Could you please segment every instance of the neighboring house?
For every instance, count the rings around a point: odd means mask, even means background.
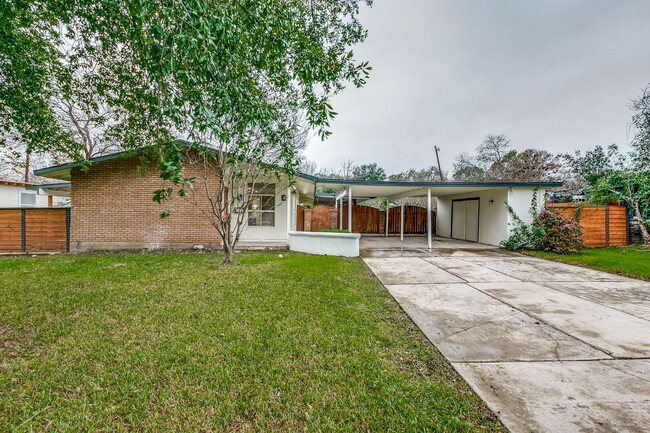
[[[65,183],[48,185],[38,185],[30,183],[19,182],[4,180],[0,180],[0,208],[38,208],[58,206],[65,206],[69,203],[68,194],[68,190],[69,184]]]
[[[155,168],[138,173],[137,167],[141,164],[141,155],[122,152],[91,159],[89,166],[83,170],[78,163],[65,164],[34,171],[37,175],[70,182],[71,213],[70,244],[72,251],[149,248],[191,248],[197,245],[214,249],[220,246],[220,239],[204,214],[208,206],[208,202],[197,187],[191,198],[176,197],[167,203],[159,204],[152,200],[153,191],[167,186]],[[513,217],[506,211],[506,201],[526,221],[533,193],[538,190],[541,204],[546,188],[559,186],[559,183],[463,183],[362,181],[319,178],[307,175],[299,175],[293,188],[288,188],[288,179],[280,179],[260,189],[250,209],[235,210],[247,213],[246,219],[248,223],[242,234],[241,245],[287,246],[289,232],[297,228],[298,204],[313,205],[317,188],[328,187],[340,191],[333,197],[328,197],[340,210],[344,203],[386,197],[397,203],[404,198],[419,197],[430,203],[437,199],[437,233],[429,234],[481,242],[495,245],[506,238],[512,229]],[[202,176],[202,167],[185,166],[185,176]],[[339,213],[340,224],[352,222],[352,212]],[[159,218],[163,210],[171,210],[168,218]],[[210,182],[219,182],[216,176]],[[256,203],[265,204],[257,208]]]

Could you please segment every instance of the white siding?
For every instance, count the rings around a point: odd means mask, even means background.
[[[276,182],[276,198],[275,225],[271,227],[267,226],[247,226],[242,230],[241,239],[245,241],[285,241],[288,239],[287,220],[287,201],[282,201],[282,196],[287,194],[286,182]],[[295,221],[295,216],[291,218]]]
[[[4,208],[21,207],[20,197],[22,193],[36,194],[36,207],[48,207],[48,195],[38,195],[36,191],[26,189],[25,187],[4,185],[0,185],[0,208]]]
[[[537,190],[537,213],[544,207],[545,196],[546,190],[541,188],[538,189],[531,187],[526,188],[512,188],[508,194],[508,202],[511,207],[517,216],[525,222],[530,224],[532,221],[532,217],[530,214],[530,210],[535,191]],[[508,213],[508,236],[516,226],[513,216]]]
[[[508,229],[507,231],[508,215],[507,208],[505,203],[508,198],[508,191],[506,187],[477,192],[460,194],[448,196],[437,197],[436,235],[444,237],[451,237],[451,230],[452,200],[457,199],[472,198],[476,197],[480,199],[479,212],[479,242],[484,244],[497,245],[507,237]]]

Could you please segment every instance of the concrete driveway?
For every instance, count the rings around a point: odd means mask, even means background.
[[[437,239],[431,252],[420,247],[421,240],[409,240],[404,248],[397,239],[389,239],[361,242],[364,260],[407,313],[512,432],[650,432],[650,283],[606,273],[505,252],[480,245]]]

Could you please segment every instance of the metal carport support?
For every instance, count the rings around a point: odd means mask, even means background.
[[[431,188],[427,189],[427,231],[428,245],[428,249],[431,250],[432,246],[432,224],[431,209],[432,203]]]

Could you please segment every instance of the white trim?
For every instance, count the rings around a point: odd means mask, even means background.
[[[289,186],[287,189],[287,194],[286,198],[287,198],[286,202],[287,208],[287,220],[286,224],[287,230],[287,237],[289,236],[288,235],[291,230],[291,216],[292,212],[291,199],[291,189]]]
[[[348,186],[348,230],[351,234],[352,232],[352,188]]]
[[[431,208],[432,204],[431,189],[427,189],[427,231],[428,249],[431,250],[432,246],[432,227]]]
[[[389,203],[390,203],[388,199],[386,199],[386,207],[385,230],[385,237],[387,237],[389,232],[388,226],[389,224]]]
[[[402,242],[404,239],[404,198],[400,199],[400,238]]]

